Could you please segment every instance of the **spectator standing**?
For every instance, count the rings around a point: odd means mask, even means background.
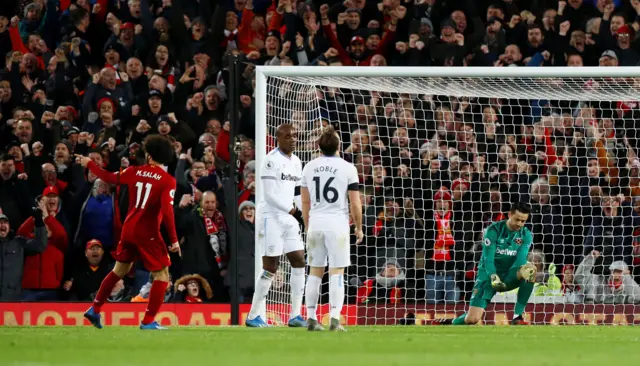
[[[609,275],[599,274],[593,273],[595,261],[602,255],[600,251],[594,250],[583,259],[579,265],[575,274],[575,280],[584,290],[585,302],[598,303],[610,303],[619,304],[640,302],[640,286],[633,279],[630,274],[627,264],[623,261],[615,261],[608,267]]]
[[[602,262],[596,266],[596,273],[602,274],[605,267],[616,261],[620,261],[631,262],[632,244],[632,228],[630,220],[630,208],[627,206],[620,207],[620,197],[604,196],[601,202],[603,216],[597,216],[593,218],[593,222],[586,235],[584,246],[583,248],[585,255],[595,250],[603,254],[601,258]]]
[[[206,191],[198,205],[194,207],[195,203],[190,195],[184,195],[181,200],[177,214],[178,230],[184,238],[182,246],[182,269],[184,273],[200,274],[212,284],[215,301],[223,301],[227,298],[223,276],[226,272],[227,260],[227,246],[226,225],[223,215],[217,208],[217,200],[214,192]]]
[[[109,252],[115,249],[116,243],[114,239],[115,198],[111,187],[100,179],[96,179],[92,185],[87,183],[86,188],[91,189],[88,193],[85,189],[76,199],[75,206],[80,207],[79,212],[74,212],[78,219],[77,228],[73,240],[74,248],[83,248],[83,243],[87,243],[92,239],[97,240],[104,251]]]
[[[16,171],[14,158],[8,154],[0,154],[0,208],[3,214],[8,217],[11,227],[17,227],[29,217],[31,208],[30,203],[32,202],[27,181]],[[14,199],[21,196],[24,199]]]
[[[39,202],[43,207],[43,218],[48,234],[47,248],[42,253],[26,256],[22,283],[23,293],[22,301],[33,301],[54,300],[58,299],[58,289],[60,288],[64,273],[64,258],[68,243],[68,238],[65,229],[56,217],[57,211],[57,188],[49,186],[45,189]],[[25,221],[18,230],[18,235],[31,239],[35,237],[35,218],[31,217]]]
[[[33,211],[33,218],[35,227],[33,238],[29,239],[15,234],[11,229],[9,218],[5,215],[0,213],[0,301],[21,301],[23,271],[25,256],[30,255],[35,255],[44,251],[47,244],[47,231],[43,219],[43,212],[47,211],[42,202],[38,208]]]
[[[434,208],[428,212],[425,246],[425,263],[426,297],[427,303],[450,303],[458,301],[460,297],[459,290],[456,283],[456,267],[461,265],[464,252],[464,245],[462,234],[456,229],[460,227],[459,218],[452,210],[452,196],[444,186],[434,196]]]

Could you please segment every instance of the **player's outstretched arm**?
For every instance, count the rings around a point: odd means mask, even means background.
[[[118,180],[119,173],[112,173],[105,170],[100,167],[96,164],[88,157],[76,154],[76,163],[80,164],[83,168],[87,168],[100,179],[106,183],[112,185],[125,183]]]

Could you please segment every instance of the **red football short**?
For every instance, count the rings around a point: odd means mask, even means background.
[[[142,244],[136,244],[129,240],[122,239],[119,243],[114,258],[116,261],[124,263],[132,263],[141,260],[145,268],[149,271],[159,271],[166,267],[170,267],[171,263],[167,248],[162,241],[152,244],[148,243]]]

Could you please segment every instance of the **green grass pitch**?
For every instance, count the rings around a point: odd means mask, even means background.
[[[133,327],[115,327],[99,330],[89,327],[34,327],[28,328],[8,327],[0,328],[0,365],[30,366],[59,365],[159,366],[163,365],[180,366],[213,365],[228,366],[253,365],[304,366],[415,365],[498,366],[599,365],[634,364],[640,362],[640,327],[607,327],[603,326],[455,327],[398,326],[392,327],[350,327],[346,333],[311,333],[301,329],[274,328],[268,329],[252,329],[228,327],[193,328],[175,327],[167,331],[141,331]]]

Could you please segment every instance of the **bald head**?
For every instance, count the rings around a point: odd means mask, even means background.
[[[200,204],[202,210],[205,217],[212,218],[215,213],[217,209],[217,198],[214,192],[210,191],[206,191],[202,196]]]
[[[278,148],[286,155],[291,156],[296,147],[297,141],[297,132],[294,127],[290,124],[282,124],[277,128],[276,135],[278,144]]]
[[[286,123],[281,125],[277,128],[276,135],[279,139],[283,134],[290,133],[292,129],[293,131],[293,125],[291,124]]]
[[[100,72],[100,77],[101,83],[104,88],[112,90],[116,88],[116,81],[117,83],[116,73],[115,69],[108,67],[104,67]]]

